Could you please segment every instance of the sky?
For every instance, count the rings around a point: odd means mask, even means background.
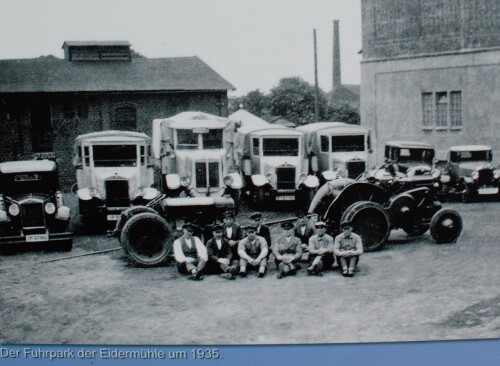
[[[130,42],[134,50],[149,58],[195,56],[200,58],[236,88],[230,95],[239,96],[258,89],[266,93],[284,77],[298,76],[314,84],[314,53],[313,30],[316,28],[319,87],[328,92],[332,85],[333,19],[339,19],[342,78],[343,84],[360,84],[361,21],[360,0],[78,0],[0,0],[0,59],[32,58],[50,54],[63,59],[62,43],[67,40],[125,40]]]

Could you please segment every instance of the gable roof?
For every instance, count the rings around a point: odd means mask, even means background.
[[[0,60],[0,93],[43,92],[104,92],[127,91],[187,91],[210,90],[231,90],[236,88],[196,56],[190,57],[146,59],[148,58],[134,58],[129,61],[99,62],[72,62],[54,57],[34,59]]]

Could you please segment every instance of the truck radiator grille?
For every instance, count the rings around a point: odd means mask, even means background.
[[[45,226],[44,213],[43,203],[27,203],[21,205],[21,211],[22,225],[24,228],[35,227],[41,227]]]
[[[219,162],[195,162],[195,171],[196,177],[195,182],[196,188],[220,187],[219,172]]]
[[[106,207],[126,207],[130,205],[129,191],[128,180],[108,180],[105,182],[106,196]]]
[[[366,163],[363,161],[349,161],[351,162],[347,162],[346,167],[347,167],[348,177],[349,178],[355,179],[356,178],[364,172],[365,172],[366,167]]]
[[[493,179],[493,171],[490,169],[481,169],[483,170],[479,170],[479,174],[478,183],[480,185],[488,185],[492,183]]]
[[[295,187],[295,167],[279,167],[276,169],[277,181],[277,189],[294,189]]]

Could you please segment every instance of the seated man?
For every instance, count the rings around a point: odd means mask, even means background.
[[[246,237],[239,242],[238,247],[238,252],[240,259],[240,276],[245,277],[247,273],[247,267],[254,268],[258,268],[258,275],[260,279],[266,274],[267,262],[268,246],[264,238],[256,235],[256,231],[257,229],[255,225],[249,225],[245,227]]]
[[[294,233],[296,238],[297,238],[301,241],[303,256],[304,261],[307,261],[309,256],[308,249],[308,245],[310,237],[314,234],[314,227],[308,222],[308,218],[306,214],[302,211],[297,213],[297,221],[295,227]]]
[[[227,239],[223,238],[223,229],[222,225],[217,224],[212,227],[212,233],[213,237],[206,243],[208,257],[208,261],[206,269],[206,273],[221,273],[221,277],[228,279],[235,279],[235,276],[238,271],[238,260],[233,258],[232,250]]]
[[[195,280],[203,280],[202,273],[208,260],[208,257],[206,249],[199,238],[193,235],[194,228],[192,224],[186,222],[183,226],[183,235],[174,241],[173,246],[175,259],[180,273],[190,273],[191,275],[190,279]]]
[[[336,236],[334,247],[334,254],[339,259],[342,269],[342,276],[352,277],[356,266],[359,260],[359,256],[363,254],[363,248],[362,241],[360,236],[352,232],[353,229],[351,221],[346,221],[341,224],[342,233]]]
[[[312,261],[311,265],[307,270],[308,274],[314,274],[322,277],[324,267],[329,268],[336,262],[333,253],[333,248],[334,242],[332,237],[326,233],[326,223],[321,221],[315,223],[316,234],[309,239],[309,244],[308,248]]]
[[[302,249],[300,240],[294,236],[294,225],[289,222],[284,222],[281,226],[286,231],[284,236],[283,236],[273,245],[273,252],[278,272],[277,278],[281,279],[283,276],[296,274],[297,269],[296,264],[302,258]]]
[[[234,259],[239,259],[238,250],[238,244],[241,239],[243,239],[243,232],[240,226],[235,221],[234,217],[234,213],[230,211],[226,211],[224,214],[223,237],[227,239],[232,250]]]
[[[253,221],[253,223],[256,227],[256,235],[262,237],[266,240],[269,249],[272,247],[271,236],[269,228],[264,224],[262,224],[262,214],[259,212],[254,212],[250,217]],[[272,251],[268,251],[268,259],[271,252]]]

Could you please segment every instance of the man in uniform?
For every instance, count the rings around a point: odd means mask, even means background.
[[[353,229],[351,221],[345,221],[341,223],[342,233],[336,236],[334,246],[334,254],[340,262],[342,269],[342,276],[352,277],[356,266],[359,261],[359,256],[363,254],[363,248],[362,241],[360,236],[352,232]]]
[[[315,274],[322,277],[324,268],[330,268],[335,261],[333,251],[334,240],[330,235],[326,234],[326,223],[321,221],[315,223],[316,234],[310,237],[308,248],[312,261],[311,265],[307,269],[308,274]]]
[[[198,237],[193,236],[194,226],[188,222],[183,225],[183,235],[174,241],[173,246],[175,259],[180,273],[190,273],[191,275],[190,279],[195,280],[203,280],[202,274],[208,260],[206,248]]]
[[[271,236],[269,228],[266,225],[262,224],[262,214],[259,212],[255,212],[249,217],[253,220],[253,224],[256,226],[257,232],[256,230],[256,235],[262,237],[266,240],[269,249],[270,248],[272,247]]]
[[[258,268],[258,277],[261,278],[266,274],[267,262],[268,246],[266,241],[263,237],[257,236],[256,232],[257,228],[253,225],[249,225],[245,227],[246,237],[239,242],[238,247],[238,252],[240,259],[240,276],[245,277],[247,273],[247,267],[254,268]]]
[[[213,237],[206,243],[207,252],[208,256],[207,273],[221,273],[221,277],[228,279],[235,279],[235,276],[238,271],[238,260],[233,258],[233,254],[231,248],[227,239],[223,238],[223,226],[219,224],[215,224],[212,228]]]
[[[233,254],[233,259],[239,259],[238,250],[238,244],[241,239],[243,239],[243,232],[240,226],[235,222],[234,217],[234,213],[230,211],[226,211],[224,214],[223,237],[227,239],[232,250]]]
[[[294,225],[289,222],[284,222],[281,226],[285,231],[285,235],[278,239],[278,240],[273,247],[273,253],[275,258],[275,262],[278,270],[277,278],[280,279],[284,276],[296,274],[297,269],[296,264],[302,258],[302,249],[300,240],[294,236]]]
[[[297,220],[294,231],[295,237],[301,241],[303,256],[303,258],[306,262],[309,256],[308,249],[308,245],[310,237],[314,234],[314,229],[313,225],[309,224],[307,215],[303,211],[297,212]]]

